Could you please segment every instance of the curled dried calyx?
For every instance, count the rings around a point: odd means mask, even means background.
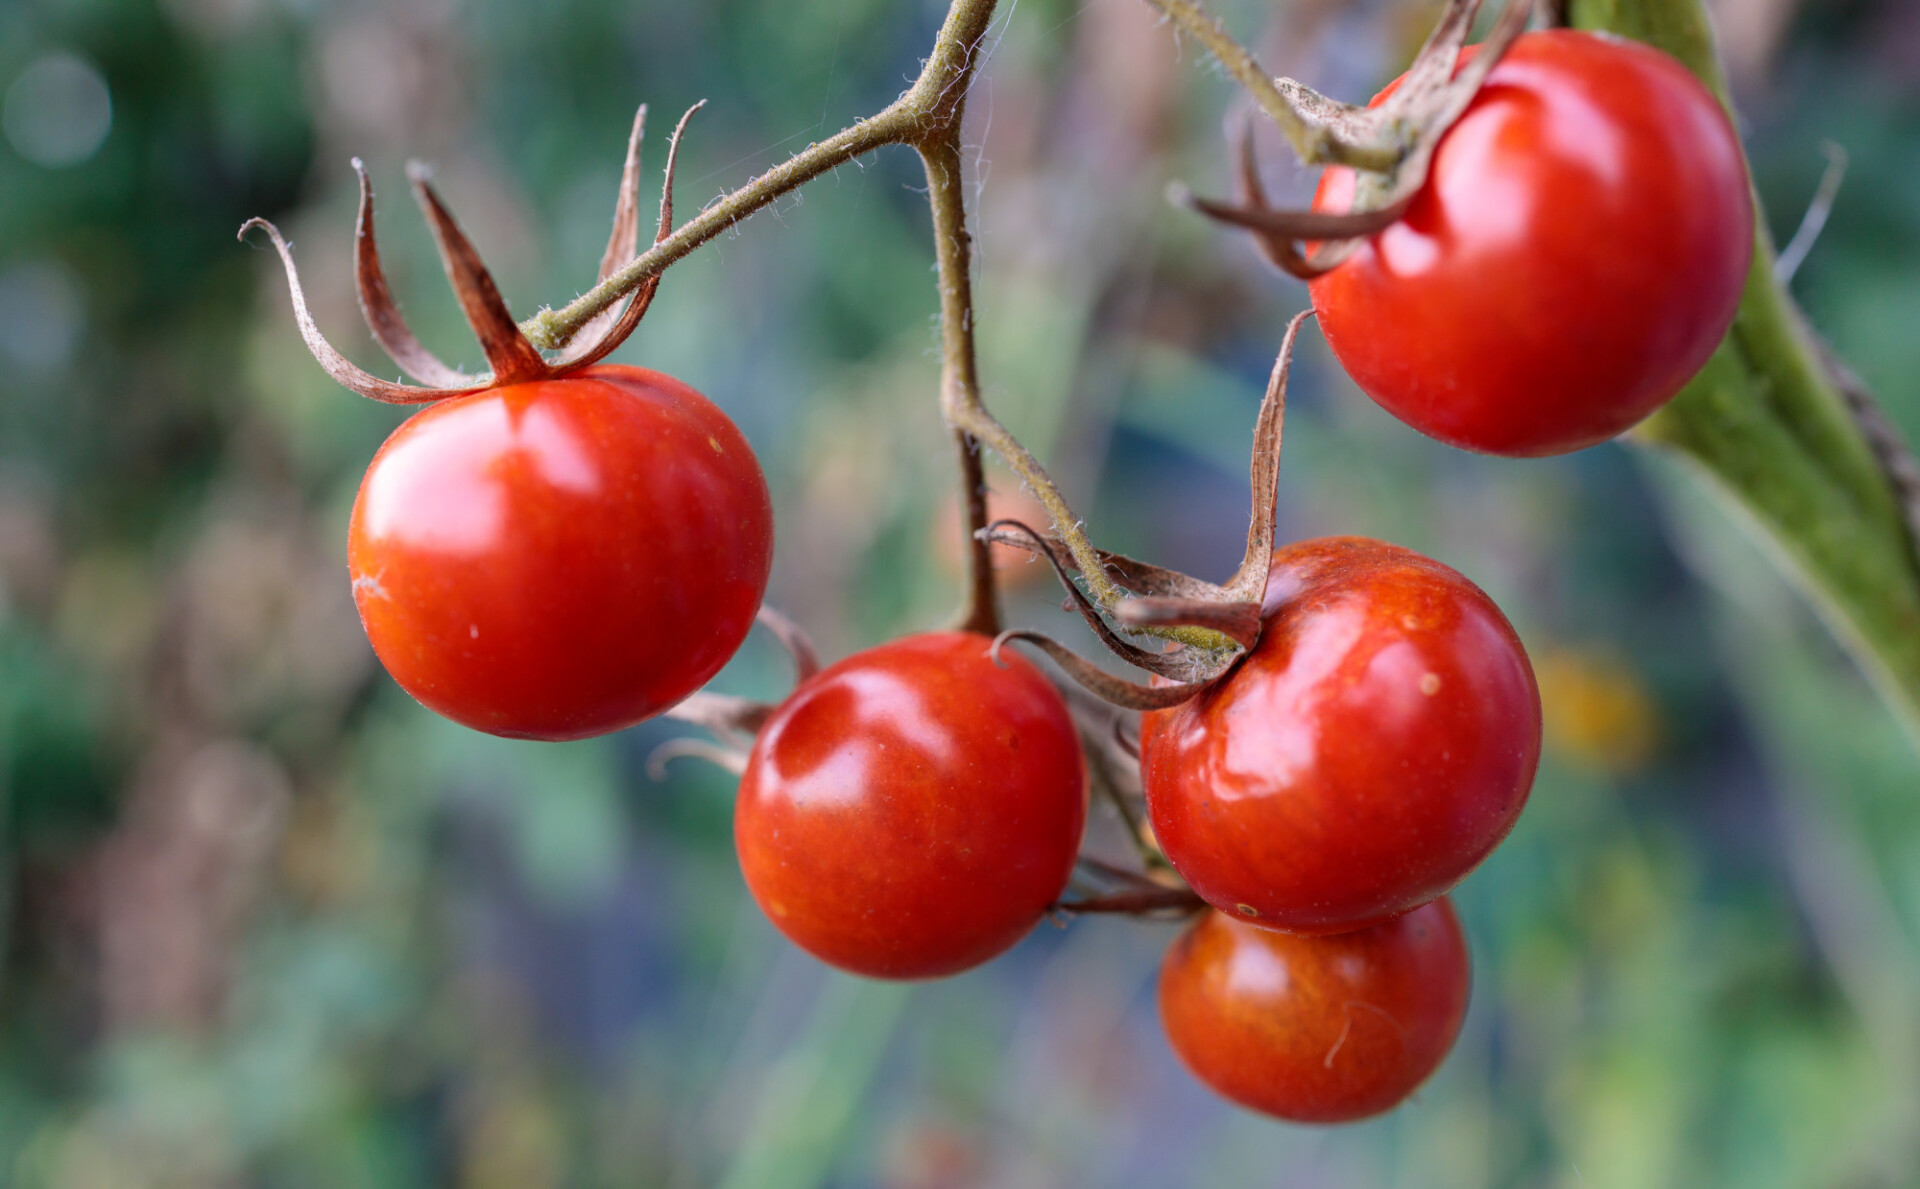
[[[703,759],[738,775],[743,772],[757,733],[777,708],[775,704],[700,690],[662,713],[662,717],[701,726],[715,737],[712,742],[686,736],[663,743],[648,757],[647,768],[651,779],[662,779],[667,762],[680,757]],[[796,685],[803,684],[821,669],[817,651],[808,635],[794,620],[769,606],[761,606],[755,620],[776,638],[793,663]]]
[[[1464,113],[1494,67],[1528,25],[1534,0],[1511,0],[1472,59],[1462,67],[1458,61],[1481,0],[1449,0],[1441,20],[1393,93],[1373,107],[1349,105],[1327,98],[1292,80],[1256,80],[1250,88],[1268,114],[1284,115],[1283,127],[1307,129],[1303,159],[1309,164],[1339,163],[1354,166],[1357,175],[1353,202],[1347,213],[1283,210],[1272,207],[1259,180],[1250,122],[1244,125],[1238,148],[1237,197],[1233,203],[1203,198],[1176,184],[1169,193],[1173,200],[1218,221],[1248,230],[1269,262],[1293,276],[1309,280],[1338,266],[1362,240],[1402,218],[1425,182],[1438,141]],[[1152,0],[1184,27],[1194,11],[1186,3]],[[1372,159],[1383,147],[1389,150],[1383,160]]]
[[[416,385],[387,381],[362,370],[333,347],[320,332],[308,307],[288,242],[271,222],[253,218],[239,230],[242,238],[257,227],[265,231],[285,266],[297,324],[310,352],[334,380],[360,395],[387,403],[422,404],[506,385],[553,378],[598,362],[622,343],[637,326],[658,287],[659,277],[650,278],[622,305],[613,306],[589,322],[565,349],[549,357],[536,350],[517,326],[486,267],[431,184],[427,170],[415,162],[407,168],[413,192],[427,218],[448,277],[487,358],[490,371],[475,376],[448,365],[421,344],[404,319],[387,283],[375,238],[372,188],[364,167],[358,158],[352,162],[360,183],[355,245],[355,273],[360,307],[372,336]],[[610,238],[598,270],[603,280],[633,259],[638,249],[640,148],[646,113],[642,105],[632,127]],[[655,243],[671,233],[673,178],[679,144],[689,118],[704,102],[687,109],[670,138]]]
[[[1106,577],[1128,595],[1104,611],[1075,581],[1074,555],[1063,543],[1015,520],[1001,520],[982,530],[985,539],[1029,550],[1050,562],[1067,593],[1066,608],[1078,612],[1109,653],[1162,679],[1162,684],[1142,684],[1111,673],[1041,633],[1027,630],[1004,631],[996,640],[995,650],[1014,640],[1029,642],[1048,654],[1073,681],[1113,705],[1138,710],[1164,709],[1189,699],[1230,670],[1258,642],[1262,625],[1262,607],[1274,546],[1276,506],[1287,386],[1298,332],[1312,311],[1304,311],[1289,321],[1271,373],[1254,429],[1249,474],[1251,509],[1246,548],[1240,565],[1224,584],[1216,584],[1117,554],[1096,550]],[[1231,644],[1217,649],[1178,647],[1155,652],[1124,637],[1173,626],[1206,628]]]

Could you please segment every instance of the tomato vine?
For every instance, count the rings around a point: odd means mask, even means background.
[[[736,531],[758,581],[691,583],[730,656],[764,590],[772,511],[744,441],[716,409],[690,433],[725,455],[750,508],[590,572],[600,541],[544,565],[532,595],[510,588],[491,559],[461,580],[500,599],[453,606],[423,581],[413,603],[435,614],[382,637],[366,600],[361,615],[389,668],[420,700],[480,729],[554,739],[613,729],[663,711],[710,728],[723,747],[687,748],[743,773],[735,836],[749,888],[784,932],[830,963],[880,977],[928,977],[961,971],[1016,943],[1045,912],[1211,912],[1170,960],[1161,991],[1176,1049],[1227,1096],[1293,1119],[1353,1119],[1398,1103],[1445,1056],[1465,1008],[1466,949],[1444,896],[1508,834],[1530,791],[1542,743],[1539,692],[1524,648],[1496,607],[1460,575],[1412,552],[1357,538],[1274,547],[1274,505],[1290,355],[1305,314],[1287,325],[1252,439],[1247,550],[1234,574],[1218,585],[1097,549],[1045,468],[986,406],[978,374],[962,123],[998,0],[953,0],[920,76],[896,101],[672,225],[673,134],[654,244],[639,251],[637,120],[599,284],[572,303],[517,323],[422,171],[413,183],[492,374],[468,377],[428,355],[399,318],[380,270],[364,173],[356,261],[363,307],[376,338],[425,388],[378,381],[325,344],[305,306],[285,239],[265,225],[286,266],[303,335],[330,375],[376,400],[444,403],[398,430],[383,455],[463,402],[512,401],[488,450],[525,453],[517,421],[537,399],[579,405],[588,385],[640,387],[681,409],[704,400],[638,368],[582,371],[630,333],[669,266],[783,195],[882,146],[911,147],[924,165],[938,273],[942,360],[939,403],[958,461],[970,560],[956,628],[879,646],[823,671],[797,628],[762,613],[793,654],[800,686],[779,708],[695,692],[726,655],[675,672],[597,615],[686,628],[687,613],[614,586],[680,547],[687,570]],[[1595,293],[1592,312],[1636,315],[1581,357],[1550,334],[1501,391],[1489,421],[1562,416],[1586,398],[1629,406],[1516,445],[1411,422],[1443,440],[1509,454],[1559,453],[1611,437],[1667,399],[1739,311],[1703,371],[1634,435],[1687,457],[1757,522],[1920,740],[1920,471],[1861,385],[1822,346],[1791,301],[1761,220],[1746,267],[1748,187],[1697,0],[1573,0],[1547,8],[1549,23],[1626,31],[1669,51],[1713,89],[1711,97],[1665,55],[1564,29],[1527,36],[1532,0],[1510,0],[1479,47],[1464,48],[1479,0],[1453,0],[1403,79],[1365,108],[1337,102],[1268,73],[1196,0],[1147,0],[1213,54],[1308,163],[1340,166],[1341,210],[1273,210],[1244,148],[1240,203],[1181,197],[1202,214],[1252,233],[1269,261],[1314,283],[1329,342],[1359,383],[1388,406],[1341,344],[1363,336],[1444,397],[1489,395],[1486,375],[1442,375],[1379,331],[1443,308],[1487,337],[1427,328],[1471,362],[1518,354],[1510,305],[1489,311],[1382,269],[1403,309],[1369,291],[1337,311],[1324,292],[1362,269],[1375,241],[1414,227],[1449,174],[1438,150],[1515,44],[1515,74],[1553,45],[1587,63],[1590,99],[1640,95],[1611,127],[1712,124],[1711,154],[1682,138],[1655,166],[1712,156],[1711,184],[1630,178],[1618,194],[1569,214],[1560,245],[1529,244],[1567,292],[1612,273],[1592,257],[1638,249],[1636,288]],[[1374,1086],[1345,1070],[1303,1102],[1268,1094],[1304,1052],[1330,1071],[1353,1021],[1294,1009],[1283,1034],[1241,1027],[1280,1008],[1204,997],[1238,951],[1346,995],[1346,950],[1368,957],[1370,978],[1428,1011],[1425,1039]],[[991,546],[1008,542],[1044,556],[1101,642],[1154,680],[1122,681],[1036,632],[1003,630]],[[1079,856],[1088,778],[1113,801],[1142,854],[1137,873]],[[1505,257],[1468,249],[1452,263],[1519,305],[1545,304],[1551,331],[1583,329],[1567,300],[1546,300]],[[1000,456],[1044,508],[1049,529],[989,518],[981,451]],[[585,682],[552,636],[511,631],[523,604],[537,604],[594,666],[641,678],[571,705]],[[1105,705],[1145,711],[1140,739],[1001,648],[1014,639],[1034,643]],[[542,512],[512,548],[538,559],[574,506],[543,477],[516,495]],[[355,582],[399,584],[404,548],[355,538]],[[485,622],[516,645],[515,665],[488,669],[466,649]],[[1668,334],[1685,340],[1646,377],[1633,375],[1633,348]],[[627,512],[692,525],[691,501],[637,499]],[[1661,84],[1634,89],[1607,56],[1632,53]],[[1673,233],[1663,240],[1606,221],[1624,209]],[[477,671],[488,679],[477,702],[445,693]],[[1566,212],[1578,173],[1537,204]],[[1495,215],[1497,241],[1534,194]],[[1686,286],[1705,272],[1711,299],[1689,304]],[[608,473],[645,472],[638,456],[615,459]],[[1668,259],[1707,239],[1710,259]],[[638,542],[646,534],[622,520],[610,532]]]

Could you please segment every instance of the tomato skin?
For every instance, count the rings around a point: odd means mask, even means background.
[[[1423,433],[1467,449],[1507,456],[1546,456],[1581,449],[1626,431],[1678,392],[1705,362],[1731,325],[1752,260],[1753,203],[1738,137],[1716,97],[1677,61],[1652,47],[1602,34],[1551,29],[1523,35],[1491,73],[1487,85],[1436,148],[1429,179],[1403,220],[1363,242],[1351,258],[1311,284],[1312,301],[1329,344],[1348,373],[1377,403]],[[1354,187],[1351,171],[1329,169],[1313,203],[1318,209],[1347,210]]]
[[[749,445],[725,414],[692,388],[664,374],[628,366],[598,366],[554,380],[505,387],[429,405],[399,427],[376,454],[359,488],[349,528],[349,562],[359,614],[376,653],[395,680],[422,704],[468,727],[498,735],[545,740],[577,739],[623,728],[663,711],[697,689],[730,659],[751,627],[769,576],[774,538],[770,494]]]
[[[1152,828],[1164,853],[1198,894],[1216,908],[1274,929],[1333,934],[1366,926],[1429,902],[1450,889],[1508,835],[1529,794],[1541,747],[1540,703],[1533,673],[1517,636],[1491,600],[1458,573],[1409,549],[1348,536],[1295,543],[1276,551],[1269,574],[1261,640],[1226,677],[1184,704],[1142,716],[1142,773]]]
[[[741,783],[735,817],[736,845],[748,889],[775,925],[794,942],[829,964],[875,978],[914,979],[946,976],[984,962],[1022,939],[1061,894],[1075,864],[1086,813],[1085,770],[1078,737],[1060,692],[1030,663],[1007,650],[995,664],[987,637],[965,633],[930,633],[907,637],[849,657],[804,682],[761,729]]]
[[[1449,901],[1444,898],[1367,930],[1320,938],[1279,933],[1209,912],[1176,941],[1163,960],[1158,989],[1162,1023],[1174,1050],[1194,1075],[1217,1092],[1244,1107],[1302,1123],[1345,1123],[1381,1113],[1403,1102],[1440,1064],[1458,1035],[1470,993],[1470,960],[1461,926]]]

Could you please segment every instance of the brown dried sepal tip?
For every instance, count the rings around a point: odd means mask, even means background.
[[[1331,100],[1290,79],[1275,80],[1279,91],[1308,119],[1348,143],[1374,143],[1395,137],[1407,148],[1389,173],[1359,172],[1352,207],[1346,214],[1271,208],[1259,178],[1250,120],[1243,124],[1237,152],[1237,202],[1225,202],[1199,197],[1177,183],[1170,191],[1170,198],[1215,220],[1250,231],[1263,256],[1279,269],[1306,281],[1323,274],[1345,260],[1362,240],[1402,218],[1426,180],[1436,144],[1465,111],[1496,64],[1528,25],[1534,0],[1511,0],[1470,63],[1454,72],[1481,0],[1450,0],[1441,20],[1411,65],[1397,90],[1377,107],[1354,106]]]
[[[982,531],[986,540],[1027,549],[1052,564],[1067,594],[1067,609],[1076,610],[1109,651],[1127,663],[1158,676],[1169,684],[1145,685],[1113,675],[1040,633],[1022,630],[1001,633],[995,649],[1014,639],[1032,643],[1048,654],[1077,684],[1116,706],[1138,710],[1161,709],[1180,704],[1226,674],[1258,642],[1262,625],[1262,607],[1274,545],[1279,466],[1290,365],[1299,330],[1312,311],[1304,311],[1289,320],[1256,421],[1249,467],[1250,520],[1244,557],[1227,584],[1219,585],[1117,554],[1098,551],[1111,581],[1132,594],[1104,614],[1073,579],[1073,555],[1061,542],[1017,521],[999,520]],[[1126,640],[1108,621],[1109,616],[1123,630],[1198,626],[1221,633],[1237,647],[1217,650],[1183,647],[1155,653]]]
[[[699,691],[665,711],[663,717],[698,725],[744,749],[750,747],[756,734],[776,709],[775,705],[735,696]],[[812,678],[821,668],[816,648],[807,633],[791,618],[769,606],[763,604],[756,614],[756,623],[770,631],[794,665],[796,686]]]
[[[547,358],[520,331],[483,262],[431,185],[426,168],[411,162],[407,171],[416,198],[427,217],[447,275],[465,315],[480,342],[491,370],[475,376],[446,364],[420,343],[400,312],[385,278],[375,237],[372,188],[361,160],[352,161],[360,183],[355,245],[355,273],[360,307],[372,335],[403,372],[420,382],[418,386],[384,380],[359,368],[333,347],[320,332],[307,305],[288,242],[270,221],[251,219],[239,230],[242,239],[256,227],[265,231],[285,266],[297,324],[310,351],[332,379],[362,396],[388,403],[422,404],[504,385],[547,379],[594,364],[618,347],[636,328],[659,284],[658,276],[643,281],[623,306],[615,305],[585,325],[565,349]],[[638,192],[641,144],[646,112],[641,105],[631,130],[610,238],[598,271],[601,282],[635,257],[639,244]],[[687,122],[704,101],[684,113],[670,138],[655,243],[672,231],[672,192],[677,153]]]
[[[675,738],[660,745],[648,756],[647,769],[651,779],[662,780],[669,761],[678,758],[697,758],[715,764],[737,776],[743,774],[757,734],[777,709],[776,705],[736,696],[700,690],[665,711],[662,717],[702,727],[715,737],[712,742],[690,737]],[[763,603],[756,615],[756,622],[773,634],[794,665],[796,686],[812,678],[821,668],[816,648],[805,630],[788,616]]]

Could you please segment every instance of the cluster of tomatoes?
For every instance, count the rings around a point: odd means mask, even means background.
[[[1152,832],[1171,865],[1211,909],[1168,954],[1161,980],[1162,1016],[1175,1047],[1202,1078],[1236,1101],[1294,1120],[1336,1121],[1377,1113],[1408,1095],[1447,1052],[1467,1003],[1467,954],[1457,920],[1441,897],[1507,834],[1525,802],[1540,751],[1539,695],[1520,642],[1492,602],[1460,575],[1411,551],[1363,538],[1334,538],[1287,547],[1272,562],[1260,643],[1225,677],[1185,704],[1143,716],[1139,755]],[[871,977],[926,978],[966,970],[1014,945],[1060,898],[1074,869],[1084,821],[1086,779],[1079,735],[1062,696],[1038,670],[974,634],[914,635],[858,654],[804,682],[761,729],[743,777],[735,822],[741,866],[754,897],[786,935],[827,962]]]
[[[1237,1102],[1289,1119],[1339,1122],[1402,1102],[1440,1063],[1460,1028],[1470,987],[1467,944],[1445,894],[1507,836],[1527,799],[1540,752],[1539,695],[1520,639],[1488,597],[1457,572],[1401,547],[1338,537],[1278,549],[1270,566],[1257,645],[1191,700],[1141,716],[1138,754],[1153,843],[1207,908],[1166,955],[1158,990],[1172,1045],[1200,1078]],[[1716,100],[1679,65],[1645,46],[1551,31],[1522,36],[1436,152],[1430,181],[1406,215],[1313,285],[1313,299],[1335,353],[1369,395],[1439,439],[1495,454],[1538,455],[1576,449],[1619,433],[1679,390],[1727,331],[1748,263],[1753,219],[1738,142]],[[774,543],[769,491],[748,445],[724,413],[681,382],[635,367],[595,366],[549,381],[498,388],[434,404],[398,428],[372,462],[352,513],[349,562],[367,635],[393,678],[426,706],[482,732],[536,739],[574,739],[624,728],[676,705],[714,675],[743,641],[764,595]],[[1013,946],[1059,903],[1078,859],[1088,802],[1083,740],[1061,692],[1040,670],[978,634],[918,634],[867,650],[807,678],[760,726],[740,784],[735,837],[748,889],[784,934],[828,963],[875,978],[929,978],[972,968]],[[1319,200],[1338,207],[1348,180],[1334,171]]]

